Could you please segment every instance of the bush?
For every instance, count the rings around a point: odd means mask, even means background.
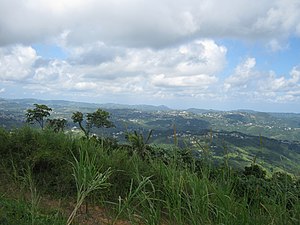
[[[246,176],[255,176],[253,177],[264,179],[266,176],[266,171],[261,168],[261,167],[256,164],[254,164],[252,165],[247,167],[247,165],[245,168],[243,174]]]
[[[14,173],[18,176],[24,176],[24,168],[30,167],[33,172],[33,177],[37,182],[38,187],[49,192],[56,193],[67,193],[75,191],[71,174],[71,167],[67,162],[71,159],[72,155],[71,152],[78,147],[78,141],[72,140],[72,138],[66,135],[48,130],[43,131],[34,129],[27,127],[22,127],[24,128],[16,129],[9,133],[0,131],[0,140],[4,140],[5,145],[1,145],[1,158],[2,164],[6,165],[7,171],[8,173],[12,173],[14,168]]]

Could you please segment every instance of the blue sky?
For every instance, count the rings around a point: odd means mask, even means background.
[[[224,110],[247,109],[263,111],[300,112],[300,0],[263,0],[258,3],[250,0],[229,0],[225,1],[209,0],[155,0],[151,1],[125,0],[98,1],[94,0],[44,0],[12,1],[0,0],[0,98],[24,98],[57,99],[103,103],[112,102],[117,103],[166,105],[173,108],[199,108]]]
[[[45,59],[51,60],[56,59],[65,60],[68,56],[67,52],[62,48],[61,47],[54,44],[49,44],[39,43],[37,44],[33,44],[32,47],[36,52],[37,54],[38,55]]]

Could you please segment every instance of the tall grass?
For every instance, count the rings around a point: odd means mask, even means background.
[[[76,201],[75,212],[69,220],[69,225],[80,205],[84,202],[103,206],[111,210],[110,216],[112,224],[117,223],[119,219],[129,220],[133,224],[193,224],[225,224],[231,225],[250,224],[257,225],[274,224],[300,224],[300,181],[283,173],[275,173],[272,177],[266,178],[262,168],[255,164],[251,165],[243,171],[237,171],[231,168],[226,160],[222,166],[215,166],[210,158],[209,149],[203,146],[205,156],[197,159],[191,157],[177,147],[164,154],[154,152],[163,150],[153,148],[152,152],[155,157],[145,158],[141,157],[136,153],[129,152],[121,146],[110,147],[96,141],[79,140],[63,134],[56,134],[50,131],[41,132],[28,128],[24,128],[10,133],[0,130],[0,140],[6,143],[0,147],[1,164],[8,174],[12,171],[18,175],[25,174],[26,165],[30,165],[28,176],[30,191],[33,201],[27,203],[35,208],[27,208],[27,216],[36,215],[25,221],[34,221],[37,225],[40,217],[39,193],[49,193],[58,198],[66,193]],[[2,197],[0,203],[0,219],[12,220],[11,216],[4,213],[5,209],[12,210],[8,200]],[[164,155],[163,159],[155,155]]]
[[[17,224],[21,224],[28,225],[26,224],[37,225],[61,225],[66,224],[66,219],[64,219],[59,211],[55,210],[47,211],[43,210],[40,206],[42,202],[41,195],[37,189],[34,178],[33,179],[32,169],[28,164],[27,167],[23,170],[22,174],[15,173],[9,176],[6,174],[1,174],[0,179],[1,181],[6,180],[7,183],[12,182],[12,186],[18,187],[20,193],[14,193],[14,198],[11,197],[11,193],[7,190],[3,191],[1,186],[0,203],[0,224],[6,225]],[[14,167],[14,163],[12,161],[12,167]]]
[[[109,186],[109,183],[107,183],[107,179],[108,179],[111,173],[110,167],[102,173],[98,165],[96,165],[96,156],[97,158],[96,152],[92,152],[89,148],[80,148],[79,153],[79,157],[78,159],[73,155],[74,160],[71,162],[73,171],[73,175],[76,183],[77,193],[76,204],[74,208],[67,221],[67,225],[70,225],[74,219],[78,210],[84,201],[89,195],[93,191],[105,188]]]

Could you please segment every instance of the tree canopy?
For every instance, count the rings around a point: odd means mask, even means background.
[[[35,108],[33,109],[28,109],[26,115],[26,122],[30,123],[34,123],[36,122],[40,125],[43,130],[44,127],[44,119],[49,116],[50,116],[50,111],[52,111],[52,109],[47,106],[43,104],[34,104]]]
[[[99,108],[95,112],[91,113],[87,113],[86,116],[85,127],[83,127],[83,123],[84,117],[83,113],[78,111],[73,113],[72,118],[73,122],[79,124],[79,126],[84,133],[86,137],[89,137],[90,132],[93,127],[101,128],[102,127],[107,128],[114,127],[114,124],[109,120],[110,116],[109,112],[103,110]]]
[[[54,130],[54,132],[64,131],[64,129],[67,123],[67,120],[65,119],[57,118],[55,119],[47,119],[47,123],[48,127]]]

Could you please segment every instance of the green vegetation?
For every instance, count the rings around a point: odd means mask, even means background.
[[[132,150],[138,154],[142,159],[144,159],[149,156],[148,154],[151,150],[150,146],[148,144],[152,134],[152,130],[150,130],[146,139],[144,137],[142,133],[138,133],[137,131],[131,132],[133,133],[127,132],[125,136],[125,137],[131,146]]]
[[[49,116],[50,116],[50,111],[52,111],[52,109],[45,105],[41,104],[34,104],[35,108],[33,109],[28,109],[26,115],[26,122],[31,123],[38,122],[42,129],[44,128],[44,119]]]
[[[48,126],[51,130],[52,128],[54,132],[57,132],[64,131],[65,126],[66,128],[67,120],[65,119],[55,118],[57,119],[47,119]]]
[[[59,211],[47,211],[39,209],[36,211],[32,211],[32,204],[26,201],[19,199],[11,199],[4,196],[0,196],[0,224],[7,225],[18,225],[16,224],[25,225],[31,224],[40,225],[66,225],[66,220]]]
[[[276,124],[286,117],[287,126],[294,126],[292,131],[296,133],[298,115],[286,115],[244,112],[227,113],[205,111],[195,114],[185,111],[168,111],[158,112],[154,110],[146,112],[132,109],[113,110],[109,112],[87,104],[81,109],[74,102],[68,107],[61,106],[67,102],[57,102],[52,106],[56,119],[50,115],[51,108],[43,104],[34,104],[35,109],[27,109],[33,104],[29,101],[23,110],[29,123],[37,123],[42,129],[24,124],[12,129],[0,129],[0,224],[144,224],[275,224],[300,224],[300,185],[299,174],[300,146],[298,142],[271,139],[263,136],[255,136],[235,131],[229,132],[230,129],[252,129],[256,131],[256,124],[263,124],[260,128],[272,124],[276,133]],[[78,135],[77,129],[68,129],[77,123],[84,135]],[[93,128],[111,128],[99,131]],[[10,123],[17,120],[7,117]],[[13,114],[22,118],[17,111]],[[215,131],[217,125],[220,125],[220,130]],[[102,137],[90,133],[100,133]]]
[[[85,126],[84,128],[82,122],[83,124],[84,117],[83,113],[78,111],[74,113],[73,112],[72,119],[74,123],[78,123],[80,128],[84,133],[87,139],[88,137],[89,139],[90,132],[93,127],[95,127],[99,128],[103,127],[107,128],[114,127],[114,124],[109,120],[110,116],[108,112],[100,109],[97,109],[95,112],[86,114],[86,119]]]
[[[144,139],[137,133],[130,133],[137,138],[132,138],[130,148],[125,145],[112,144],[96,138],[88,139],[76,138],[71,135],[49,129],[39,130],[25,126],[11,131],[0,129],[0,163],[1,167],[0,180],[0,224],[66,224],[69,216],[69,223],[76,224],[119,224],[121,220],[133,224],[247,224],[300,224],[300,180],[296,177],[280,172],[267,176],[263,168],[254,162],[250,163],[243,170],[236,170],[230,167],[226,157],[221,158],[224,162],[218,166],[214,165],[209,145],[199,143],[205,151],[205,155],[196,157],[191,149],[175,147],[169,149],[147,145],[149,138]],[[137,151],[132,151],[133,147],[137,149],[141,148],[148,157],[144,157]],[[61,204],[53,204],[49,208],[49,202],[56,202]]]
[[[96,158],[97,156],[96,152],[90,152],[86,150],[88,149],[79,150],[79,160],[74,155],[74,162],[71,162],[73,170],[73,175],[76,181],[77,195],[76,204],[74,209],[68,218],[67,225],[71,224],[74,219],[77,212],[80,207],[84,201],[89,195],[93,191],[104,188],[109,185],[106,181],[109,177],[111,173],[109,168],[103,173],[100,172],[99,166],[96,165]]]

